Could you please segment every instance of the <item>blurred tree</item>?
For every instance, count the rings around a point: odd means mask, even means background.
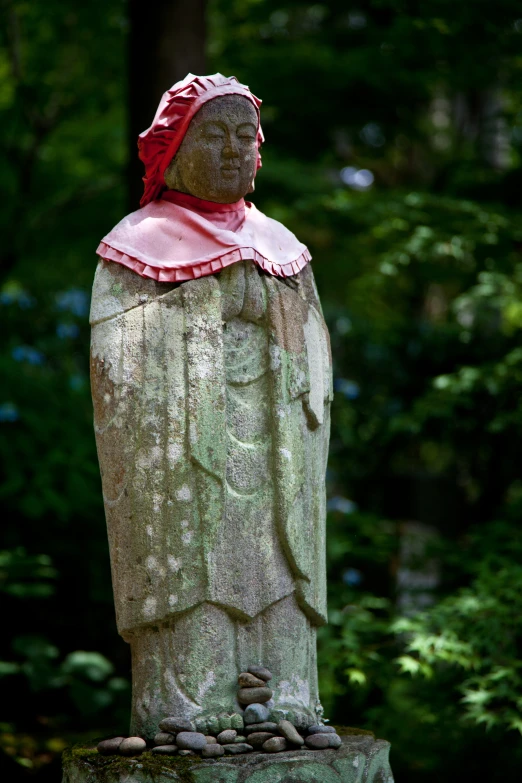
[[[262,98],[266,143],[256,202],[271,214],[289,224],[313,250],[315,273],[331,328],[336,382],[329,481],[331,490],[329,547],[331,623],[322,636],[322,694],[332,719],[371,727],[393,741],[396,775],[403,780],[459,779],[465,775],[502,775],[505,780],[518,780],[521,760],[515,736],[522,693],[519,683],[521,625],[512,593],[520,590],[517,518],[520,447],[518,344],[522,223],[510,210],[521,200],[520,121],[522,116],[519,49],[522,31],[518,3],[501,1],[494,21],[486,17],[484,3],[410,3],[403,0],[315,3],[240,0],[231,4],[213,0],[210,47],[213,63],[249,83]],[[397,575],[433,567],[434,558],[438,565],[431,595],[422,587],[427,611],[403,619]],[[404,563],[403,537],[412,519],[437,531],[419,564]],[[477,759],[475,746],[479,736],[485,752]]]
[[[145,0],[129,0],[128,11],[130,28],[129,41],[129,124],[129,210],[136,210],[142,194],[142,181],[143,167],[136,154],[136,140],[139,134],[151,124],[162,94],[173,84],[186,76],[189,71],[198,74],[205,74],[205,24],[206,0],[160,0],[152,5]]]
[[[1,685],[0,742],[22,771],[44,767],[64,745],[60,735],[68,724],[78,730],[110,723],[125,727],[127,703],[122,678],[128,671],[127,649],[119,644],[115,630],[102,504],[93,438],[88,376],[88,329],[89,289],[94,271],[96,242],[120,216],[124,208],[125,119],[125,2],[93,0],[83,7],[65,7],[60,3],[27,3],[22,0],[2,0],[0,7],[0,187],[2,192],[0,266],[0,315],[3,337],[0,348],[0,462],[3,529],[0,577],[3,610],[9,631],[0,636]],[[119,667],[118,674],[94,685],[88,663],[92,655]],[[25,732],[33,732],[37,738],[28,742]],[[68,668],[73,655],[74,672]]]

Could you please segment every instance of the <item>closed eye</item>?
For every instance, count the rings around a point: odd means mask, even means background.
[[[241,139],[245,139],[255,141],[257,136],[257,129],[253,125],[249,123],[241,124],[237,129],[237,137]]]
[[[215,123],[207,123],[202,130],[202,134],[205,138],[214,139],[218,139],[225,138],[226,132],[224,128],[219,125]]]

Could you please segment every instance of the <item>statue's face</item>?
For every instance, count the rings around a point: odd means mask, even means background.
[[[253,191],[257,160],[256,140],[258,123],[257,111],[249,101],[238,94],[216,98],[206,103],[194,117],[179,149],[165,172],[164,178],[168,188],[190,194],[205,200],[221,203],[234,203]]]

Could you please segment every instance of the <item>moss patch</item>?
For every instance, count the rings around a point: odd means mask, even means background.
[[[123,775],[128,775],[134,765],[130,763],[132,758],[140,764],[140,774],[147,776],[152,780],[160,780],[167,770],[174,772],[178,777],[181,783],[194,783],[194,777],[192,771],[195,766],[208,761],[196,755],[187,757],[171,756],[159,756],[147,751],[138,756],[126,757],[115,755],[105,756],[98,753],[97,749],[90,744],[78,744],[65,750],[63,754],[63,761],[64,769],[74,769],[88,773],[100,783],[112,783]],[[342,726],[335,726],[337,733],[342,737],[364,736],[374,739],[374,734],[370,731],[357,728]],[[232,760],[227,758],[228,763]]]
[[[334,726],[339,736],[359,736],[364,735],[375,739],[374,733],[370,731],[357,728],[342,726]]]
[[[71,764],[76,767],[95,774],[97,779],[102,783],[123,773],[128,774],[131,769],[129,761],[133,758],[142,766],[140,772],[149,776],[153,779],[160,778],[166,769],[174,771],[183,783],[194,783],[191,768],[203,761],[199,756],[182,757],[174,756],[157,756],[148,751],[133,757],[126,757],[115,755],[106,756],[99,754],[96,748],[83,745],[76,745],[71,748],[66,749],[63,754],[63,764],[65,768]]]

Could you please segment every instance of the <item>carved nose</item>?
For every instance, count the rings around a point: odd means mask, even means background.
[[[237,142],[233,137],[229,136],[225,145],[223,149],[223,155],[228,158],[239,157],[239,151],[238,147]]]

